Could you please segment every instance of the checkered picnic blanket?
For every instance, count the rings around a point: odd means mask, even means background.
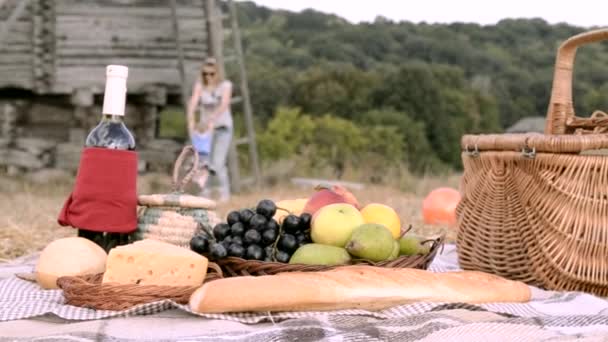
[[[468,330],[460,332],[470,337],[503,331],[517,331],[528,334],[536,339],[566,336],[591,337],[598,333],[608,334],[608,301],[588,294],[573,292],[552,292],[532,288],[533,298],[529,303],[491,303],[479,305],[471,305],[463,303],[431,303],[421,302],[399,306],[376,312],[361,310],[345,310],[326,312],[296,312],[217,314],[193,314],[187,306],[168,301],[145,304],[123,311],[101,311],[65,305],[61,290],[42,290],[35,284],[15,277],[14,273],[31,272],[36,259],[33,257],[16,262],[0,265],[0,322],[22,319],[51,314],[66,320],[77,321],[94,320],[111,317],[116,318],[158,314],[166,310],[181,312],[191,318],[201,316],[211,320],[226,320],[248,325],[272,323],[272,329],[257,332],[247,338],[253,340],[266,340],[288,335],[290,340],[296,336],[316,336],[327,337],[336,334],[351,334],[353,339],[374,340],[400,340],[417,339],[433,335],[442,336],[446,329],[456,331],[466,325]],[[458,270],[455,247],[448,244],[430,267],[430,271],[439,272]],[[211,335],[203,334],[197,340]],[[223,334],[214,337],[217,341]]]

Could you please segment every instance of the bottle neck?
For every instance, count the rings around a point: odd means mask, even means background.
[[[103,122],[118,123],[122,123],[123,121],[123,116],[121,115],[106,114],[102,114],[102,118],[101,121]]]

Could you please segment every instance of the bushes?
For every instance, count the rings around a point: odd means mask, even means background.
[[[264,132],[258,135],[258,142],[262,160],[276,161],[282,159],[287,159],[300,156],[301,160],[298,166],[310,169],[321,168],[327,166],[338,172],[347,164],[356,162],[367,143],[363,131],[353,123],[347,120],[326,115],[318,118],[313,118],[309,115],[301,113],[300,109],[280,107]]]
[[[370,178],[364,181],[381,182],[388,169],[401,168],[403,164],[409,164],[413,169],[421,172],[440,169],[443,165],[435,156],[424,134],[424,125],[411,119],[407,114],[388,109],[372,111],[361,115],[360,120],[352,121],[326,114],[318,117],[313,117],[296,108],[280,107],[268,124],[267,129],[258,135],[258,142],[262,160],[270,162],[288,159],[297,159],[297,168],[302,173],[312,173],[329,168],[335,177],[340,178],[345,172],[354,170]]]
[[[356,121],[361,125],[365,125],[373,128],[377,133],[378,139],[375,139],[376,144],[380,144],[384,140],[387,145],[382,148],[371,147],[387,161],[387,165],[393,165],[399,163],[403,163],[408,165],[411,171],[418,173],[422,173],[430,171],[439,171],[445,168],[444,163],[440,161],[432,147],[426,135],[427,130],[424,122],[413,119],[408,113],[388,108],[373,110],[356,115]]]
[[[372,70],[360,70],[346,63],[326,62],[301,71],[293,79],[291,91],[266,92],[266,96],[289,93],[288,106],[300,108],[312,121],[318,121],[320,129],[338,129],[330,125],[342,125],[340,129],[348,138],[361,134],[340,121],[322,119],[325,115],[350,121],[366,132],[374,126],[386,126],[395,127],[390,138],[401,142],[403,150],[397,153],[403,156],[401,161],[407,163],[413,172],[440,171],[446,166],[456,169],[461,168],[459,141],[463,133],[500,132],[498,101],[488,90],[491,83],[489,78],[480,76],[476,78],[476,82],[469,81],[461,68],[439,64],[431,64],[420,61],[408,61],[397,67],[378,66]],[[261,117],[262,127],[272,119],[270,112]],[[328,151],[317,151],[327,159]],[[370,145],[362,150],[373,150],[378,148]],[[276,80],[280,85],[285,80]],[[348,151],[354,147],[344,147]],[[393,158],[386,153],[385,158]]]
[[[279,107],[274,117],[270,120],[266,129],[258,135],[258,144],[262,160],[273,160],[288,159],[295,155],[303,153],[302,147],[310,142],[315,125],[310,116],[301,114],[300,110],[296,108]]]

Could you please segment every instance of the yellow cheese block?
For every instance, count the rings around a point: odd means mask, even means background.
[[[203,282],[207,272],[208,260],[204,257],[188,249],[156,240],[146,239],[127,245],[116,247],[110,250],[102,283],[109,283],[178,286],[200,286]]]
[[[64,276],[73,276],[103,273],[105,269],[107,254],[102,248],[93,242],[84,238],[76,237],[69,237],[55,240],[46,246],[41,253],[35,269],[36,280],[39,285],[46,289],[54,289],[58,288],[56,282],[59,277]]]

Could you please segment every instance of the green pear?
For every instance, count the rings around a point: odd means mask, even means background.
[[[345,247],[350,254],[356,257],[376,262],[387,260],[393,253],[394,241],[391,231],[383,225],[371,223],[361,225],[354,229],[352,234]]]
[[[400,254],[403,255],[410,256],[420,254],[425,254],[429,252],[429,247],[421,244],[422,238],[416,235],[411,234],[402,237],[399,241],[400,249]]]
[[[343,248],[327,245],[311,243],[312,244],[306,244],[298,248],[290,259],[289,264],[326,265],[340,265],[347,264],[351,261],[351,257],[347,251]]]
[[[420,249],[419,254],[425,255],[430,253],[431,247],[429,244],[421,244],[421,248]]]
[[[392,260],[396,259],[399,255],[400,251],[400,245],[398,241],[394,239],[393,244],[393,249],[391,253],[391,254],[387,260]]]

